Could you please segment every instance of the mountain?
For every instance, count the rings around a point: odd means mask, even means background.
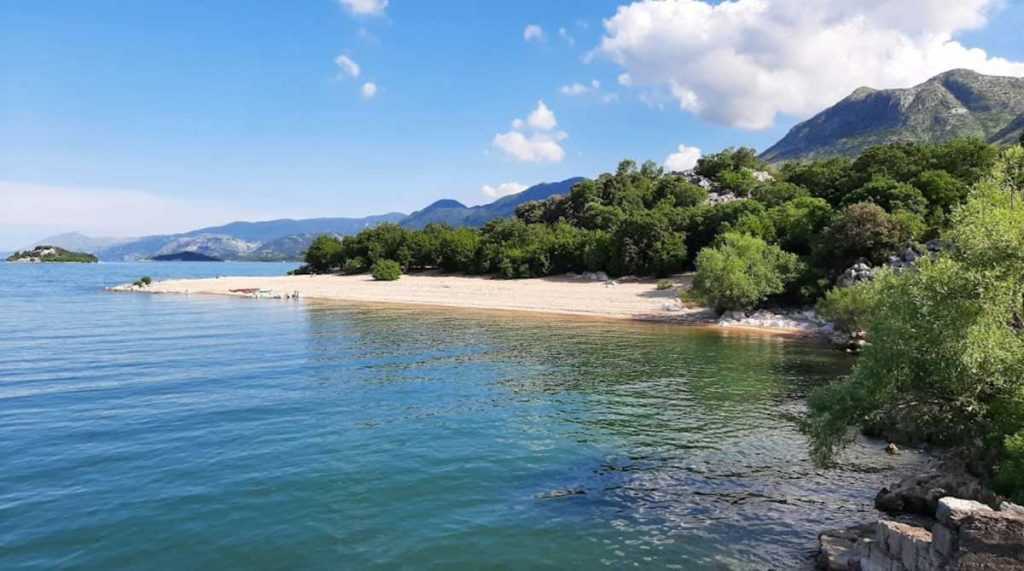
[[[1008,144],[1016,141],[1024,128],[1024,78],[988,76],[968,70],[958,69],[943,73],[917,86],[905,89],[876,90],[863,86],[830,108],[792,128],[786,136],[762,154],[760,158],[772,163],[832,156],[855,156],[868,147],[891,142],[942,142],[961,137],[976,137],[995,144]]]
[[[202,228],[179,234],[147,236],[98,249],[95,253],[103,260],[114,261],[127,261],[183,252],[194,252],[213,257],[232,260],[276,260],[300,259],[314,236],[320,234],[349,235],[384,222],[398,222],[406,216],[399,212],[360,218],[324,218],[297,220],[285,219],[256,222],[235,222],[221,226]]]
[[[46,245],[57,247],[67,250],[76,252],[95,253],[102,249],[133,240],[132,238],[122,238],[90,237],[77,232],[71,232],[48,237],[31,245],[28,249]]]
[[[449,199],[440,200],[419,211],[414,212],[400,222],[403,227],[414,229],[420,229],[431,223],[446,223],[452,226],[460,226],[479,227],[494,219],[513,216],[517,207],[524,203],[537,200],[544,200],[552,196],[568,194],[574,185],[584,180],[582,177],[575,177],[558,182],[537,184],[519,193],[507,196],[485,205],[468,207],[457,201]]]
[[[513,216],[517,207],[523,203],[568,193],[574,185],[585,179],[577,177],[558,182],[537,184],[520,193],[504,197],[489,204],[471,207],[450,199],[440,200],[408,216],[398,212],[362,218],[323,218],[298,220],[286,219],[256,222],[235,222],[220,226],[202,228],[178,234],[148,236],[131,239],[97,239],[75,233],[48,238],[45,243],[73,250],[87,251],[106,261],[127,261],[149,259],[171,255],[194,254],[228,260],[277,261],[301,259],[315,237],[322,234],[346,236],[385,222],[399,223],[404,227],[418,229],[434,222],[442,222],[454,226],[481,226],[496,218]]]

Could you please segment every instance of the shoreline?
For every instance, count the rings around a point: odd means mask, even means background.
[[[657,280],[630,278],[608,282],[572,275],[516,280],[503,280],[486,277],[443,274],[430,271],[404,275],[394,282],[379,282],[366,275],[310,275],[263,277],[225,277],[158,281],[144,288],[126,284],[110,287],[108,291],[159,294],[191,294],[280,299],[300,298],[325,302],[347,302],[541,314],[681,325],[727,331],[769,334],[789,337],[816,338],[820,332],[808,327],[778,327],[733,322],[725,324],[711,310],[701,307],[687,307],[680,301],[678,292],[691,286],[692,276],[684,274],[672,277],[673,288],[657,290]]]

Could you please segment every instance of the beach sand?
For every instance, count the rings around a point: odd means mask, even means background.
[[[713,326],[718,322],[715,314],[706,308],[685,306],[679,299],[679,291],[691,287],[692,275],[675,275],[671,289],[658,290],[654,279],[627,279],[610,282],[588,280],[581,276],[571,275],[532,279],[506,280],[475,276],[447,275],[434,272],[424,272],[401,276],[400,280],[389,282],[374,281],[369,275],[312,275],[269,277],[229,277],[159,281],[145,288],[123,285],[110,290],[168,294],[202,294],[250,297],[284,298],[296,294],[303,299],[382,304],[397,304],[489,310],[514,311]],[[752,327],[748,329],[787,334],[801,334],[799,330]]]

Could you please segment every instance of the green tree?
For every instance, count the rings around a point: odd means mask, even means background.
[[[342,252],[342,244],[336,237],[328,235],[320,235],[315,238],[305,254],[305,262],[309,270],[314,273],[326,273],[341,265],[339,258]]]
[[[823,267],[829,267],[836,271],[842,271],[861,259],[866,259],[871,265],[881,265],[887,261],[909,237],[905,229],[878,205],[873,203],[859,203],[850,205],[840,211],[823,233],[822,239],[816,244],[815,257]]]
[[[923,215],[927,210],[928,202],[919,190],[910,184],[902,183],[883,175],[878,175],[865,184],[844,197],[843,204],[848,205],[859,203],[870,202],[878,205],[888,212],[903,210]]]
[[[752,309],[772,295],[782,293],[786,287],[801,271],[801,264],[798,257],[755,237],[730,232],[723,235],[715,246],[702,249],[696,260],[697,271],[694,281],[694,290],[705,302],[719,311]]]
[[[809,399],[810,412],[806,427],[811,437],[812,451],[819,461],[828,462],[849,439],[849,426],[898,424],[918,438],[942,444],[981,443],[982,452],[1002,453],[1005,462],[992,467],[999,481],[1020,497],[1024,473],[1019,454],[1024,425],[1024,207],[1006,188],[1006,168],[1013,158],[1004,156],[989,179],[975,187],[967,203],[953,213],[952,228],[945,237],[953,246],[942,258],[920,260],[914,271],[884,274],[875,280],[876,303],[867,311],[866,328],[871,341],[848,380],[817,390]]]

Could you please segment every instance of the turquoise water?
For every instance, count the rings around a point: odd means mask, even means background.
[[[562,568],[789,569],[807,565],[819,530],[872,518],[870,500],[880,484],[914,468],[911,456],[887,457],[874,445],[857,447],[838,470],[813,468],[795,421],[806,389],[846,373],[850,360],[817,346],[773,338],[735,336],[678,327],[517,315],[287,301],[107,293],[102,288],[141,277],[281,274],[291,267],[277,264],[0,265],[0,569],[483,569]]]

